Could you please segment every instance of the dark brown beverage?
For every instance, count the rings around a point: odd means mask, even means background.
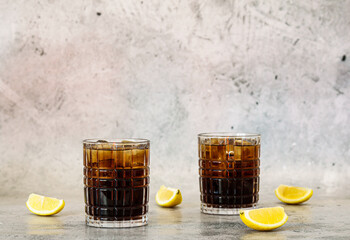
[[[144,225],[147,221],[146,213],[148,212],[149,190],[149,142],[135,144],[135,142],[128,140],[129,141],[113,142],[98,141],[93,143],[88,143],[84,142],[84,182],[85,210],[88,225],[106,227],[124,227]]]
[[[199,164],[200,186],[202,207],[202,211],[206,213],[219,214],[235,214],[239,212],[235,209],[254,207],[258,201],[259,197],[260,151],[260,136],[255,137],[229,136],[225,137],[219,136],[199,136]]]

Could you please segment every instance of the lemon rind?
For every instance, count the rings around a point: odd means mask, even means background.
[[[278,190],[279,187],[275,189],[275,194],[277,198],[281,201],[285,203],[292,204],[297,204],[302,203],[308,200],[312,197],[313,193],[313,190],[310,188],[302,188],[304,189],[308,190],[307,191],[303,197],[296,199],[292,199],[286,198],[281,195]],[[283,186],[287,186],[289,185],[285,185]],[[291,187],[290,185],[289,187]]]
[[[281,221],[274,224],[268,224],[260,223],[254,220],[249,216],[249,212],[253,210],[248,210],[244,211],[244,216],[247,220],[248,222],[252,223],[253,226],[258,226],[257,230],[272,230],[277,228],[283,225],[287,222],[288,218],[288,215],[284,212],[284,208],[282,207],[277,207],[283,209],[284,215],[283,219]]]
[[[178,192],[178,189],[170,188],[166,188],[174,193],[173,194],[167,201],[161,201],[158,196],[158,192],[156,195],[156,202],[161,205],[163,205],[167,204],[173,200],[174,199],[175,199]]]
[[[180,204],[181,204],[182,200],[181,192],[179,189],[168,187],[164,187],[166,186],[162,185],[156,195],[155,198],[157,204],[162,207],[174,207]],[[172,192],[173,192],[173,194],[170,198],[165,201],[161,201],[159,197],[159,192],[163,190],[161,189],[166,189]]]
[[[27,200],[26,204],[27,208],[33,213],[39,215],[44,216],[56,214],[58,213],[64,208],[65,204],[64,200],[62,199],[63,200],[59,200],[59,203],[57,207],[52,210],[48,211],[49,210],[38,210],[34,208],[33,209]]]

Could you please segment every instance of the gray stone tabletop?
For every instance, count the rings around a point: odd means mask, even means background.
[[[322,196],[314,195],[308,202],[301,205],[285,205],[280,202],[271,194],[264,194],[258,207],[283,206],[289,217],[288,222],[280,228],[270,232],[260,232],[250,229],[243,224],[238,216],[219,216],[200,214],[198,196],[186,197],[180,206],[170,209],[161,208],[156,205],[153,199],[151,199],[148,225],[143,227],[124,229],[101,229],[86,226],[84,221],[83,200],[78,198],[67,198],[65,208],[57,215],[46,217],[36,216],[27,210],[25,204],[26,198],[0,198],[0,239],[128,239],[245,239],[349,239],[350,233],[349,221],[350,200],[348,196],[335,195]]]

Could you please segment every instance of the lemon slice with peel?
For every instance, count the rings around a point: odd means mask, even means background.
[[[309,188],[297,187],[284,185],[280,185],[279,187],[275,189],[275,194],[279,200],[285,203],[290,204],[298,204],[306,201],[310,199],[313,194],[313,190]]]
[[[284,212],[284,208],[282,207],[274,207],[270,208],[265,208],[250,210],[241,211],[240,213],[240,217],[244,224],[253,229],[257,230],[266,231],[275,229],[283,225],[287,222],[288,218],[287,214]]]
[[[51,215],[55,214],[59,212],[64,208],[65,204],[64,200],[62,200],[54,198],[47,197],[35,194],[31,193],[33,194],[30,194],[28,200],[27,199],[26,205],[29,210],[30,211],[35,214],[44,216]]]
[[[181,193],[179,189],[164,187],[166,186],[162,185],[156,195],[155,199],[158,205],[162,206],[163,207],[173,207],[181,203],[182,201],[182,197]]]

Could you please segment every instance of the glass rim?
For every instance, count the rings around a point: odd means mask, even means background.
[[[202,133],[198,134],[198,137],[214,138],[223,137],[229,137],[246,138],[261,137],[261,135],[257,133],[253,133],[235,132],[209,132],[207,133]]]
[[[150,144],[150,140],[141,138],[117,138],[113,139],[105,138],[90,138],[92,139],[87,139],[83,140],[83,144],[89,144],[100,145],[108,143],[108,144],[127,145]]]

